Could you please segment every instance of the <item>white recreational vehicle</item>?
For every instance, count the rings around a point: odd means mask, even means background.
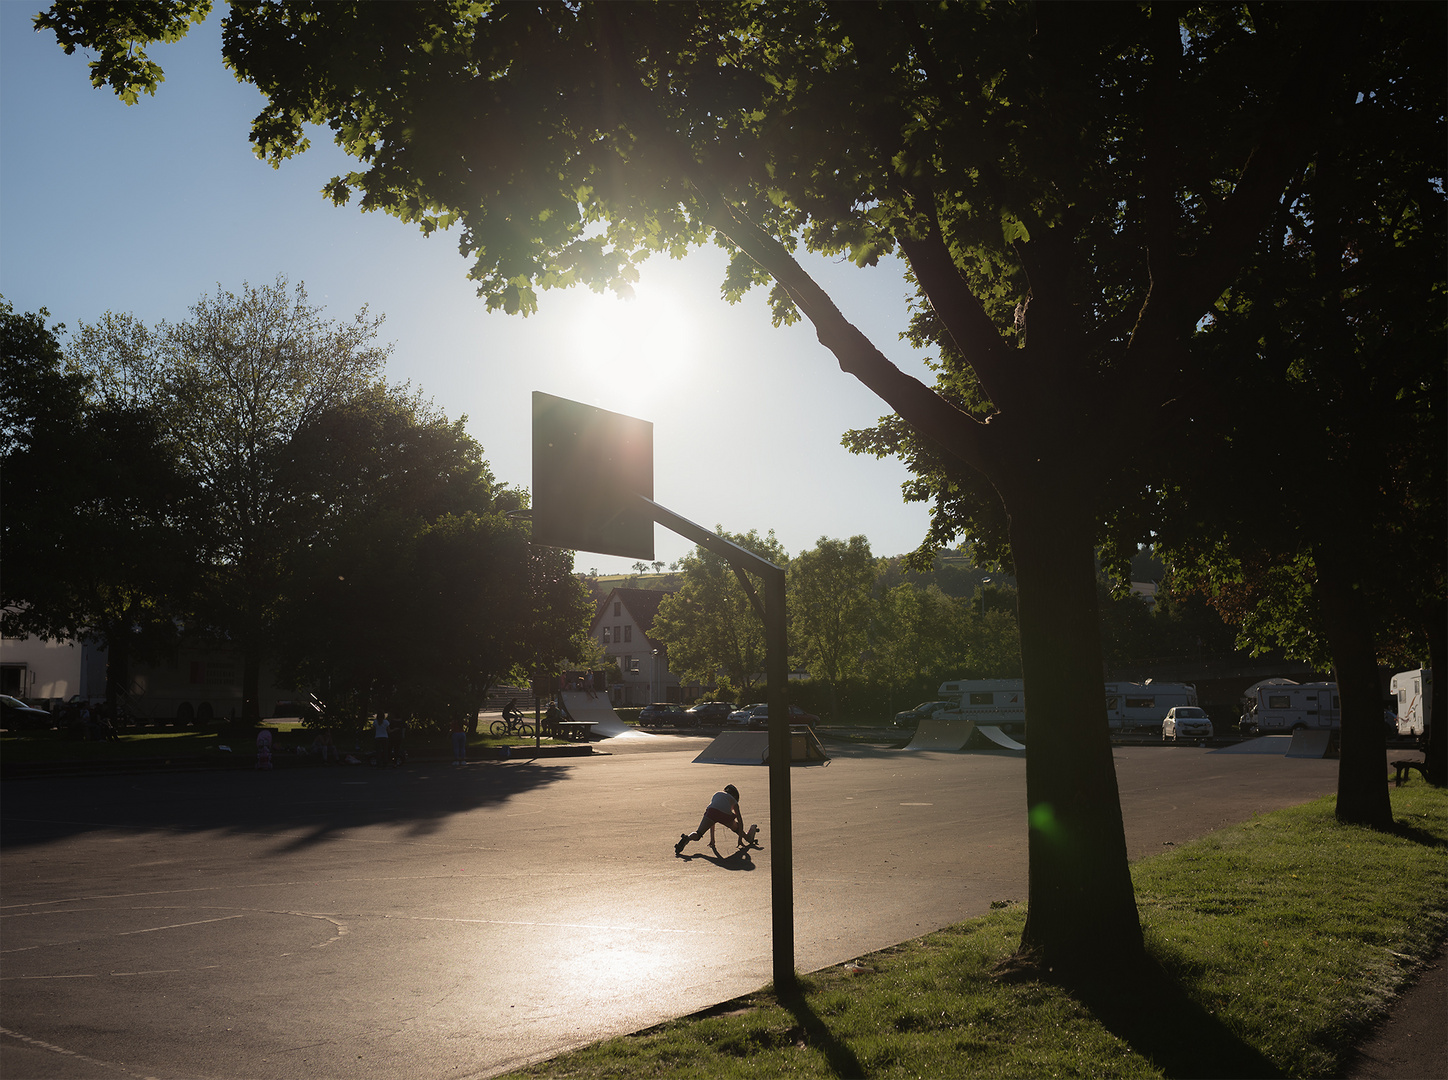
[[[1195,686],[1190,684],[1159,683],[1148,680],[1144,683],[1110,682],[1105,684],[1107,715],[1110,730],[1115,734],[1133,733],[1138,734],[1161,735],[1162,722],[1171,708],[1178,706],[1195,706],[1199,704]]]
[[[1104,684],[1108,721],[1112,733],[1142,732],[1159,735],[1165,714],[1174,706],[1198,704],[1195,687],[1189,684],[1155,683],[1149,681],[1141,684],[1118,682]],[[943,682],[937,692],[941,699],[957,702],[961,719],[973,719],[979,725],[994,725],[1018,737],[1025,732],[1024,681],[1017,679],[994,680],[962,680]]]
[[[1431,718],[1432,670],[1422,668],[1395,674],[1390,681],[1390,690],[1396,701],[1398,735],[1423,737]]]
[[[1242,696],[1243,710],[1240,725],[1244,734],[1285,733],[1300,729],[1337,730],[1340,723],[1340,700],[1335,682],[1319,682],[1299,684],[1286,679],[1273,679],[1253,684]]]
[[[993,680],[959,680],[943,682],[937,692],[940,699],[955,702],[961,719],[972,719],[978,725],[995,726],[1008,733],[1019,736],[1025,729],[1025,714],[1023,681],[1019,679],[997,679]],[[944,719],[955,718],[957,712],[953,710],[940,717]]]

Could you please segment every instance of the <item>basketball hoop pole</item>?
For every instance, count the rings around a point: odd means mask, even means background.
[[[561,548],[653,560],[655,522],[727,560],[765,625],[767,679],[769,778],[774,985],[780,994],[796,990],[794,967],[794,914],[792,878],[791,739],[786,692],[788,676],[785,571],[752,552],[705,529],[653,501],[653,423],[537,391],[533,391],[533,476],[532,541]],[[763,601],[745,571],[763,580]]]
[[[727,560],[736,573],[765,625],[769,764],[769,811],[771,850],[771,885],[773,980],[777,994],[788,994],[795,988],[792,865],[791,740],[786,692],[788,675],[785,571],[762,557],[709,531],[640,494],[636,496],[653,520]],[[749,570],[764,579],[764,597],[762,602],[743,573]]]

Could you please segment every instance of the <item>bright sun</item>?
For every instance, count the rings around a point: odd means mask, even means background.
[[[671,288],[656,284],[640,284],[631,300],[622,300],[611,294],[583,293],[571,326],[570,345],[574,359],[586,369],[589,381],[602,380],[617,388],[621,382],[643,392],[676,387],[693,379],[697,362],[699,325],[689,319],[689,304]]]

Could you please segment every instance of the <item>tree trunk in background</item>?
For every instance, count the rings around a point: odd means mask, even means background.
[[[1340,754],[1336,818],[1341,822],[1385,830],[1393,827],[1392,811],[1387,789],[1386,752],[1381,689],[1370,615],[1360,589],[1345,568],[1348,561],[1336,550],[1315,551],[1321,609],[1340,698]]]
[[[259,689],[261,658],[261,646],[256,640],[250,639],[244,642],[242,684],[242,721],[256,723],[261,719],[259,705]]]
[[[108,714],[118,723],[121,716],[120,705],[129,692],[130,641],[131,623],[127,617],[106,628],[105,636],[106,648],[106,671],[105,702]]]
[[[1431,693],[1431,720],[1425,732],[1425,756],[1427,764],[1427,776],[1430,783],[1440,787],[1448,786],[1448,714],[1444,713],[1445,705],[1441,688],[1448,671],[1448,600],[1438,597],[1427,605],[1427,631],[1432,669],[1436,674]]]
[[[1092,517],[1069,507],[1068,501],[1040,491],[1011,497],[1010,535],[1018,588],[1020,637],[1027,710],[1027,793],[1029,824],[1029,908],[1021,952],[1041,965],[1087,975],[1132,964],[1143,955],[1143,941],[1129,868],[1104,699]]]

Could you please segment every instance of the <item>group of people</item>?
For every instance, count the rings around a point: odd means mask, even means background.
[[[559,675],[559,693],[571,691],[583,691],[590,700],[596,698],[600,690],[606,689],[604,674],[600,672],[573,673],[565,672]]]

